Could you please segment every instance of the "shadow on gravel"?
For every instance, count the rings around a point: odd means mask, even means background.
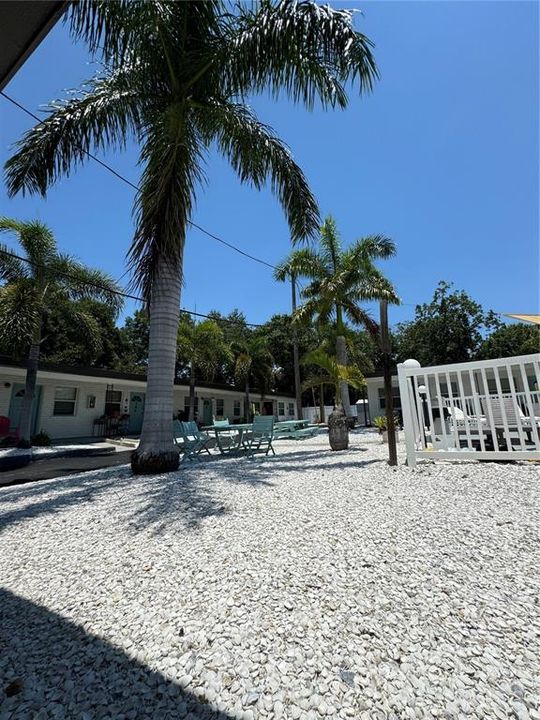
[[[283,483],[288,482],[283,473],[322,470],[329,472],[351,468],[361,468],[380,461],[360,459],[366,448],[349,448],[347,459],[340,460],[341,454],[325,449],[307,450],[303,449],[281,452],[278,444],[275,456],[257,456],[253,459],[216,456],[202,462],[182,463],[179,472],[158,476],[133,476],[129,467],[125,466],[65,477],[29,486],[14,486],[0,489],[0,534],[6,527],[19,523],[25,523],[41,516],[48,516],[54,521],[60,521],[62,512],[71,507],[99,501],[102,495],[110,499],[108,514],[115,513],[119,523],[129,526],[135,531],[149,529],[155,533],[174,526],[196,530],[204,519],[223,515],[228,512],[227,501],[204,472],[211,469],[227,482],[264,490],[275,485],[278,475]],[[5,503],[27,501],[21,506],[8,508]],[[327,458],[330,453],[334,462],[317,463],[316,459]],[[103,512],[103,504],[96,506],[96,513]]]
[[[199,720],[229,720],[234,716],[213,710],[166,676],[131,658],[123,651],[104,640],[88,633],[82,627],[39,605],[0,588],[0,715],[16,720],[33,716],[37,713],[49,717],[96,719],[121,717],[139,720],[177,720],[191,713],[190,717]],[[144,653],[145,647],[135,648]]]

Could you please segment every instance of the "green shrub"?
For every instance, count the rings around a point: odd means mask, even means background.
[[[51,445],[51,439],[49,435],[45,431],[41,430],[40,432],[32,437],[31,440],[33,446],[42,447],[47,447]]]

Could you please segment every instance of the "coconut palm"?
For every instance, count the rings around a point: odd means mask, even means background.
[[[241,180],[260,188],[268,181],[284,209],[294,243],[314,233],[319,222],[317,206],[303,174],[287,148],[270,127],[261,123],[246,102],[246,96],[268,90],[276,97],[281,94],[312,109],[317,101],[325,108],[344,108],[349,100],[344,86],[351,81],[361,92],[370,90],[377,75],[369,39],[353,28],[353,11],[338,10],[312,2],[266,2],[235,5],[233,13],[223,1],[149,2],[145,0],[83,1],[71,5],[74,37],[85,40],[103,62],[104,71],[82,86],[77,96],[50,105],[48,117],[26,133],[6,167],[8,191],[12,195],[20,191],[45,194],[50,185],[84,162],[90,149],[123,148],[131,138],[139,142],[142,174],[135,202],[135,233],[129,256],[134,278],[148,302],[150,321],[148,384],[144,419],[139,448],[131,457],[134,472],[159,472],[178,468],[178,451],[172,441],[173,383],[184,243],[198,189],[205,178],[204,165],[209,149],[214,148],[229,161]]]
[[[24,256],[15,257],[5,244],[0,244],[0,278],[5,284],[0,291],[0,337],[20,348],[29,348],[25,388],[19,427],[20,446],[29,447],[30,443],[32,408],[34,400],[43,322],[47,313],[54,309],[62,309],[67,316],[91,337],[99,336],[95,318],[89,313],[85,313],[81,305],[73,302],[83,299],[93,299],[105,302],[117,311],[121,308],[122,300],[116,293],[120,288],[108,275],[96,269],[89,268],[70,256],[59,251],[52,232],[47,226],[38,221],[25,222],[2,217],[0,221],[0,232],[12,233],[17,238]]]
[[[245,395],[244,404],[244,417],[246,422],[251,421],[251,408],[250,393],[253,386],[257,386],[261,394],[261,403],[271,387],[274,375],[275,362],[269,349],[267,340],[263,335],[251,334],[233,343],[233,351],[235,355],[235,381],[239,386],[243,386]]]
[[[195,402],[195,389],[197,373],[201,373],[204,380],[212,381],[216,371],[222,362],[229,360],[233,356],[226,342],[223,331],[215,321],[209,319],[199,323],[194,323],[189,316],[183,316],[179,324],[178,335],[178,344],[179,354],[189,365],[190,380],[189,403],[189,420],[194,420]]]
[[[369,331],[375,333],[378,327],[360,303],[364,301],[384,299],[397,304],[399,299],[390,283],[375,266],[375,261],[392,257],[395,253],[395,245],[390,239],[382,235],[370,235],[357,240],[349,248],[343,249],[334,218],[328,216],[320,229],[319,249],[303,248],[294,251],[276,268],[275,277],[281,279],[291,274],[312,280],[302,292],[303,303],[294,316],[299,323],[315,319],[322,328],[331,322],[335,323],[337,362],[342,366],[347,366],[348,362],[346,335],[346,321],[366,327]],[[351,409],[347,384],[343,379],[340,394],[345,414],[351,417]]]

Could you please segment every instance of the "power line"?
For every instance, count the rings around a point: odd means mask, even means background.
[[[243,256],[265,266],[275,270],[276,266],[247,252],[223,239],[194,222],[189,220],[188,223],[191,227],[195,228],[212,239],[228,247]],[[126,184],[137,191],[141,190],[137,185],[121,174],[111,166],[80,146],[78,146],[78,149],[96,162]],[[40,125],[45,121],[2,90],[0,91],[1,95],[15,106],[37,121]]]
[[[241,255],[273,270],[277,270],[277,266],[253,255],[247,252],[209,231],[195,222],[188,220],[189,225],[216,241],[231,249]],[[113,168],[113,167],[82,147],[78,146],[80,151],[85,154],[111,173],[116,177],[136,191],[140,190],[138,186]],[[44,124],[44,120],[3,91],[0,91],[1,95],[15,106],[34,119],[40,124]],[[297,278],[296,283],[300,286],[301,292],[306,289]],[[142,300],[139,298],[125,294],[123,296],[133,299]],[[401,305],[406,305],[415,306],[417,303],[401,303]],[[246,324],[256,326],[261,326],[251,323]],[[181,312],[189,312],[189,311],[181,309]],[[193,316],[199,314],[192,312]],[[120,277],[124,277],[127,271]],[[204,318],[209,316],[201,315]]]
[[[113,294],[124,298],[138,301],[144,303],[144,299],[138,296],[123,291],[113,290],[99,284],[77,276],[72,273],[66,273],[56,269],[55,274],[95,288],[107,293]],[[210,319],[216,322],[223,322],[231,324],[238,324],[239,321],[231,320],[224,318],[217,319],[213,316],[180,308],[180,312],[184,314]],[[46,266],[14,253],[0,249],[0,253],[39,268],[40,267],[45,268]],[[264,327],[260,324],[246,322],[245,324],[250,327]]]

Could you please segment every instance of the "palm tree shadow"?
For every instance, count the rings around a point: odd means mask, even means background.
[[[193,530],[207,517],[220,515],[227,510],[223,502],[208,483],[203,483],[198,473],[183,469],[178,473],[148,477],[143,476],[133,477],[128,466],[67,477],[45,482],[28,490],[27,486],[3,489],[1,497],[5,504],[0,511],[0,533],[9,526],[30,521],[43,515],[49,516],[52,522],[60,520],[63,512],[71,507],[85,505],[99,500],[104,496],[110,499],[109,511],[115,514],[119,523],[124,523],[134,532],[152,526],[156,532],[168,525],[176,523]],[[5,501],[17,503],[13,508],[8,507]]]
[[[0,604],[2,619],[0,638],[0,715],[14,720],[32,715],[30,708],[41,709],[66,718],[123,718],[176,720],[187,715],[198,720],[230,720],[233,716],[209,706],[181,687],[176,681],[132,658],[122,650],[103,639],[87,632],[81,627],[44,607],[0,588]]]

